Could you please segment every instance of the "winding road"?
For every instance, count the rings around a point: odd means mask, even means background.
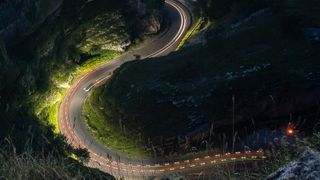
[[[116,177],[124,177],[127,179],[144,179],[149,176],[158,176],[175,172],[188,173],[199,172],[204,168],[209,168],[214,165],[232,162],[247,162],[260,160],[265,158],[263,151],[250,151],[210,155],[181,159],[173,159],[169,161],[164,161],[149,159],[139,159],[126,157],[113,152],[96,141],[88,131],[82,116],[82,107],[88,95],[91,88],[102,84],[111,76],[112,72],[126,62],[133,61],[138,54],[142,59],[162,56],[166,55],[175,50],[182,39],[192,24],[192,20],[191,15],[187,8],[180,2],[176,0],[166,0],[164,10],[171,23],[166,30],[152,40],[136,50],[130,51],[108,63],[86,74],[76,81],[68,91],[63,100],[59,108],[59,129],[62,134],[66,136],[68,143],[75,147],[87,148],[90,153],[90,160],[88,165],[99,169],[109,173]]]

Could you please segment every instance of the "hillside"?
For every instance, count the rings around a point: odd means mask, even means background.
[[[320,96],[319,92],[319,74],[320,62],[319,45],[305,33],[307,28],[319,28],[319,2],[289,1],[267,2],[267,1],[237,15],[233,15],[220,21],[216,27],[205,33],[206,43],[189,47],[165,57],[132,62],[126,64],[116,71],[108,83],[104,86],[93,92],[85,107],[84,115],[93,134],[108,146],[128,155],[151,154],[164,155],[178,153],[190,153],[194,147],[202,149],[209,148],[220,148],[223,140],[222,136],[232,139],[232,125],[235,120],[235,130],[239,135],[238,139],[243,139],[255,128],[268,126],[273,123],[272,128],[286,125],[291,120],[306,119],[308,125],[315,123],[310,119],[317,117],[318,100]],[[209,144],[203,146],[204,141]]]
[[[73,176],[77,178],[84,177],[93,177],[102,173],[83,167],[83,163],[68,159],[71,155],[75,158],[81,158],[81,150],[74,149],[66,145],[66,140],[58,134],[57,119],[57,113],[60,102],[69,85],[77,78],[89,70],[111,60],[125,51],[131,44],[135,44],[146,36],[158,33],[163,22],[161,9],[164,1],[160,0],[145,1],[139,0],[116,0],[109,1],[99,0],[89,1],[85,0],[69,1],[46,1],[32,0],[28,1],[0,1],[0,120],[1,124],[0,131],[0,145],[6,145],[9,138],[17,158],[11,158],[11,150],[1,148],[0,157],[1,165],[0,176],[15,179],[33,179],[33,169],[26,169],[25,175],[31,177],[8,177],[15,174],[14,170],[22,167],[14,167],[11,163],[16,163],[27,166],[31,165],[27,163],[34,163],[39,174],[44,173],[41,166],[52,166],[52,176],[48,177],[54,179],[54,173],[61,173],[61,179],[67,179]],[[52,164],[43,163],[48,155],[52,155]],[[105,179],[110,176],[102,174]],[[62,164],[60,169],[56,164]],[[8,170],[8,174],[2,174]]]

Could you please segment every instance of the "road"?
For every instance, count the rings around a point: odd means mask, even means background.
[[[118,154],[98,143],[91,135],[87,129],[82,116],[82,106],[89,94],[88,90],[92,87],[101,85],[110,77],[113,71],[125,63],[136,59],[137,54],[143,59],[155,57],[164,56],[175,50],[190,27],[192,23],[191,15],[187,8],[181,3],[175,0],[166,0],[164,10],[170,23],[166,30],[158,35],[151,41],[132,51],[127,52],[123,55],[104,65],[84,75],[75,82],[68,91],[61,104],[59,110],[59,128],[61,133],[66,136],[68,143],[75,147],[87,148],[90,153],[90,160],[88,165],[100,169],[117,177],[124,177],[127,179],[143,179],[149,176],[157,176],[178,171],[184,173],[193,172],[199,169],[222,163],[245,161],[255,161],[265,158],[263,151],[253,152],[239,152],[232,154],[228,153],[208,156],[194,157],[187,159],[172,160],[168,161],[151,159],[141,159],[126,157]]]

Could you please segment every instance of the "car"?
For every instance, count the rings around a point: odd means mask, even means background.
[[[90,83],[88,86],[83,89],[84,91],[88,92],[93,88],[95,84],[94,83]]]

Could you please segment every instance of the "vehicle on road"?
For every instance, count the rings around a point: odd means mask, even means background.
[[[88,86],[83,89],[84,91],[88,92],[94,87],[94,83],[90,83]]]

